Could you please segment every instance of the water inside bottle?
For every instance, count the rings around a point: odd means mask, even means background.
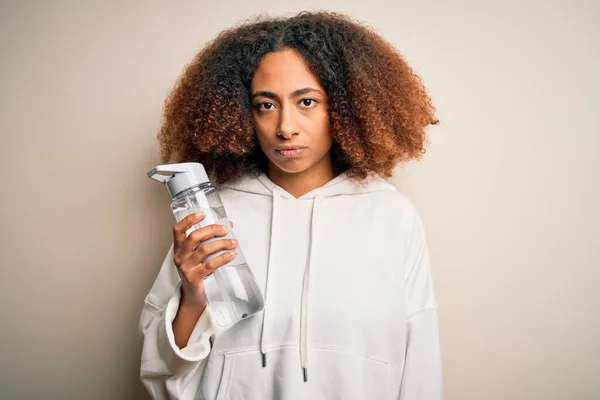
[[[214,271],[204,282],[205,291],[209,300],[209,306],[212,314],[215,320],[220,326],[224,328],[234,324],[240,320],[252,315],[261,310],[264,305],[261,294],[256,284],[253,276],[247,264],[231,266],[226,265]]]

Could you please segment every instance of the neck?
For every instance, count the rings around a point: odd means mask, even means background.
[[[296,198],[298,198],[314,189],[321,187],[333,179],[336,175],[330,162],[320,165],[316,165],[308,170],[297,173],[289,173],[282,170],[271,165],[269,167],[268,176],[271,181],[282,188]]]

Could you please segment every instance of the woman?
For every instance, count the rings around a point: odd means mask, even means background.
[[[203,278],[235,257],[236,243],[223,239],[195,248],[206,239],[227,234],[216,225],[205,226],[186,238],[185,231],[204,217],[191,215],[173,226],[174,242],[146,299],[139,327],[144,338],[141,378],[154,399],[442,399],[436,304],[423,225],[411,202],[381,178],[390,177],[396,164],[422,156],[426,126],[437,123],[431,102],[419,80],[399,54],[374,31],[336,13],[303,13],[290,18],[264,18],[223,32],[194,58],[166,103],[164,122],[159,136],[163,162],[201,162],[218,185],[221,197],[235,228],[239,243],[265,295],[265,310],[223,331],[217,331],[204,291]],[[204,263],[209,255],[224,249],[232,251]]]

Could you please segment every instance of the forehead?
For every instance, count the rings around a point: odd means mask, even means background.
[[[299,88],[311,87],[323,90],[316,76],[310,70],[303,57],[297,51],[290,49],[285,49],[280,51],[268,53],[262,58],[254,75],[251,85],[251,90],[267,90],[284,94],[291,92]]]

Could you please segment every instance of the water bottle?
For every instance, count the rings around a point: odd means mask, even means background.
[[[175,219],[179,222],[188,215],[193,213],[204,212],[206,217],[186,231],[186,236],[196,229],[212,224],[220,224],[230,228],[230,223],[219,195],[215,187],[210,182],[203,166],[199,163],[189,163],[159,165],[147,172],[148,176],[158,182],[165,183],[173,201],[171,206]],[[261,311],[264,307],[264,299],[255,278],[248,265],[239,245],[237,255],[234,259],[211,273],[205,277],[204,284],[210,310],[217,324],[225,330],[241,320]],[[214,237],[202,243],[206,243],[226,238],[235,239],[232,228],[226,236]],[[222,250],[208,257],[205,262],[222,254],[226,250]]]

